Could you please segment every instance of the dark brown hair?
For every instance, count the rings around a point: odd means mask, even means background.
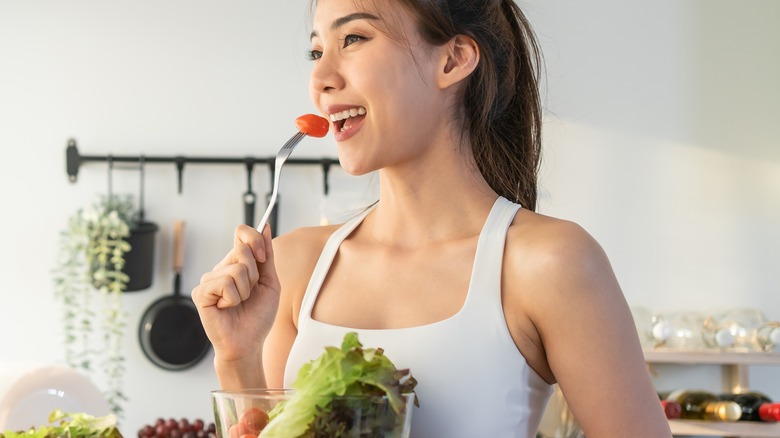
[[[417,17],[420,32],[424,40],[433,45],[444,44],[460,33],[475,40],[480,50],[479,65],[468,80],[462,96],[463,131],[468,138],[475,161],[481,173],[493,190],[503,197],[521,204],[529,210],[535,210],[537,199],[537,180],[541,148],[542,109],[539,92],[541,57],[536,38],[528,20],[513,0],[397,0]]]

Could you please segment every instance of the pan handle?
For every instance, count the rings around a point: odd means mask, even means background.
[[[178,219],[174,224],[174,259],[173,264],[174,272],[178,274],[181,273],[183,265],[184,249],[184,221]]]

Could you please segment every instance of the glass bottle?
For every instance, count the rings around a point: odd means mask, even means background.
[[[772,421],[768,419],[764,420],[761,416],[760,411],[762,405],[773,405],[772,400],[764,394],[756,391],[751,391],[747,392],[722,394],[718,397],[722,400],[727,400],[735,402],[742,410],[742,415],[739,419],[742,421]],[[768,407],[763,409],[767,410],[771,413],[775,408]]]
[[[769,352],[775,351],[780,343],[780,322],[776,321],[772,321],[762,325],[756,330],[756,342],[760,351]]]
[[[726,311],[719,315],[714,315],[705,319],[702,328],[702,336],[704,344],[709,348],[720,349],[732,351],[756,351],[760,349],[757,343],[756,338],[758,328],[767,323],[767,319],[762,312],[756,309],[744,308],[739,308]]]
[[[771,422],[776,422],[780,421],[780,403],[772,403],[770,404],[764,404],[759,407],[759,417],[762,421]]]
[[[680,418],[682,409],[680,405],[673,401],[665,400],[661,400],[662,408],[667,419],[675,419]]]
[[[720,400],[715,394],[701,390],[678,390],[668,393],[663,399],[673,401],[679,404],[681,408],[681,414],[679,418],[731,422],[738,421],[742,414],[742,410],[738,404],[732,401]]]
[[[699,350],[705,348],[702,339],[702,325],[706,317],[701,313],[690,311],[683,311],[656,315],[652,318],[651,331],[652,337],[657,347],[665,347],[680,350]]]

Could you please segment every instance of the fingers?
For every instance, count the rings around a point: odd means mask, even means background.
[[[234,246],[241,242],[247,245],[251,248],[255,258],[260,263],[265,262],[267,246],[263,235],[254,228],[244,224],[240,224],[236,229],[234,235]],[[270,227],[266,226],[269,231],[270,236]]]
[[[236,306],[242,302],[237,285],[231,277],[227,276],[219,276],[207,279],[205,275],[203,280],[192,290],[192,297],[193,301],[199,309],[214,307],[221,309]]]
[[[261,266],[260,279],[261,282],[272,286],[277,289],[278,278],[276,273],[272,240],[271,230],[269,225],[266,225],[262,234],[264,253],[265,257]]]
[[[214,306],[218,308],[234,307],[249,299],[252,290],[261,280],[261,270],[263,283],[274,286],[278,284],[272,257],[273,253],[271,239],[270,227],[266,227],[261,235],[256,229],[245,225],[241,225],[236,228],[234,239],[234,245],[230,252],[215,266],[213,270],[203,275],[199,285],[192,291],[193,299],[200,308]]]

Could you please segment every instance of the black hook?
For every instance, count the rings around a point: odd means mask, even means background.
[[[185,158],[182,156],[176,156],[174,159],[177,169],[178,190],[178,194],[182,194],[183,188],[183,171],[185,163]]]
[[[329,193],[329,174],[331,163],[330,159],[326,158],[322,160],[323,180],[323,186],[324,194],[326,197]]]

